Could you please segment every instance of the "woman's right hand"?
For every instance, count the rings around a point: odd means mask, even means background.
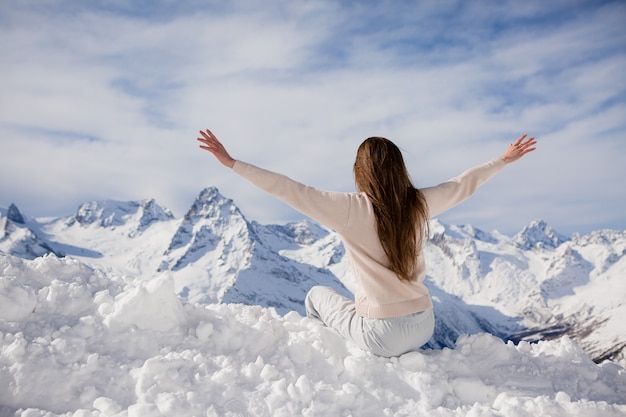
[[[506,152],[502,155],[501,159],[508,164],[516,161],[528,153],[533,151],[537,148],[531,146],[536,144],[535,138],[531,137],[524,141],[527,135],[523,134],[515,143],[509,145],[509,147]]]
[[[199,131],[202,136],[196,139],[205,145],[200,145],[200,148],[206,150],[210,152],[217,158],[219,162],[228,167],[231,168],[234,166],[235,160],[228,153],[222,144],[210,130],[206,129],[205,131]]]

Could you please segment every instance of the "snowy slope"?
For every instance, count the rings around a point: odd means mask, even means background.
[[[15,205],[11,204],[8,209],[0,209],[0,251],[9,254],[21,257],[27,259],[32,259],[50,253],[54,253],[60,256],[64,255],[62,251],[52,249],[45,239],[42,238],[38,232],[37,223],[30,219],[24,217]]]
[[[50,246],[62,249],[65,254],[107,271],[113,271],[139,276],[148,271],[152,272],[156,271],[160,263],[167,244],[179,222],[168,210],[161,207],[152,200],[147,200],[136,202],[123,202],[107,200],[82,204],[73,215],[64,218],[46,219],[39,226],[46,234],[53,237]]]
[[[611,358],[626,363],[624,356],[625,341],[622,336],[626,330],[621,318],[626,310],[626,231],[603,230],[565,240],[542,221],[536,221],[512,238],[495,233],[488,233],[469,226],[449,226],[433,222],[431,244],[426,247],[427,264],[433,284],[447,294],[455,295],[467,303],[471,311],[478,308],[486,319],[513,339],[539,340],[553,338],[566,334],[573,338],[596,360]]]
[[[238,304],[191,304],[176,296],[172,271],[160,273],[147,280],[97,270],[69,257],[61,259],[51,255],[31,260],[0,254],[0,416],[43,417],[89,417],[240,416],[254,417],[333,416],[486,416],[512,417],[545,416],[616,417],[626,415],[626,369],[612,362],[596,364],[568,337],[556,341],[509,343],[485,333],[458,339],[456,349],[422,350],[391,359],[376,357],[359,349],[328,329],[293,312],[280,317],[274,309]]]
[[[165,272],[174,279],[174,290],[184,301],[203,304],[221,302],[274,307],[281,315],[293,310],[304,315],[303,299],[312,285],[329,285],[347,294],[346,288],[354,292],[355,284],[349,272],[348,261],[337,235],[308,220],[284,225],[261,225],[245,218],[233,201],[223,196],[212,186],[201,191],[183,218],[178,220],[152,200],[137,202],[94,202],[83,204],[76,213],[65,218],[32,220],[19,227],[38,237],[41,246],[76,259],[104,272],[148,281]],[[427,284],[432,294],[437,318],[435,334],[427,346],[434,348],[453,347],[459,335],[488,332],[506,340],[539,340],[569,335],[595,360],[612,359],[625,364],[622,316],[626,307],[625,275],[626,231],[599,231],[583,236],[564,237],[542,221],[534,221],[513,237],[465,226],[446,225],[434,220],[431,226],[431,239],[425,250],[428,271]],[[33,245],[14,238],[8,250],[6,238],[0,241],[0,251],[29,259],[36,256],[23,256]],[[0,220],[8,224],[7,209]]]

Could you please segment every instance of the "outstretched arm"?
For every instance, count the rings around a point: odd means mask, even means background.
[[[453,207],[473,195],[477,188],[489,179],[499,171],[507,164],[517,161],[526,154],[535,150],[533,146],[537,143],[533,137],[526,139],[527,135],[523,135],[510,145],[503,155],[486,163],[470,169],[458,176],[437,186],[425,188],[421,190],[424,194],[429,208],[430,216],[434,217]]]
[[[196,139],[205,145],[200,145],[200,148],[208,151],[212,153],[219,161],[221,163],[227,167],[232,168],[235,162],[235,159],[231,157],[225,148],[212,132],[208,129],[199,132],[203,136]]]
[[[201,143],[200,148],[210,152],[224,165],[232,169],[237,174],[241,176],[260,189],[288,204],[300,212],[314,219],[325,226],[337,231],[343,230],[347,226],[351,204],[352,194],[319,190],[315,188],[307,186],[282,175],[236,160],[230,156],[224,147],[211,131],[207,129],[200,132],[201,136],[196,139]]]
[[[523,134],[514,144],[510,144],[506,152],[502,156],[501,158],[506,164],[514,162],[518,160],[526,154],[535,150],[536,148],[531,146],[536,144],[535,138],[531,137],[524,141],[527,135]]]

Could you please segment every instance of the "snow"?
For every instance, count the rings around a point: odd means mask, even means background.
[[[471,306],[480,306],[483,318],[505,335],[508,327],[515,336],[533,339],[557,336],[561,333],[569,334],[594,359],[610,357],[625,365],[623,336],[625,329],[622,318],[626,312],[626,237],[626,231],[610,230],[599,230],[583,236],[575,235],[565,242],[562,237],[542,221],[534,221],[521,232],[512,238],[494,233],[487,233],[468,226],[445,225],[436,221],[431,225],[432,239],[424,250],[429,270],[429,289],[433,294],[440,293],[456,296],[468,304],[464,310],[477,311]]]
[[[580,347],[566,336],[554,341],[507,343],[485,332],[458,338],[455,349],[423,350],[390,359],[377,357],[357,348],[327,328],[293,311],[281,316],[272,308],[231,303],[213,304],[193,302],[177,294],[171,270],[157,273],[151,278],[96,269],[76,259],[47,255],[31,261],[0,253],[0,416],[43,417],[47,416],[97,417],[208,416],[506,416],[510,417],[545,416],[626,416],[626,369],[611,361],[596,365]]]

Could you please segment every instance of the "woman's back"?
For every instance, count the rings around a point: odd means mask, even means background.
[[[420,255],[423,238],[426,233],[428,217],[428,208],[422,193],[414,187],[409,176],[400,150],[393,142],[381,137],[370,137],[359,146],[354,166],[354,173],[357,189],[365,193],[372,203],[376,220],[377,234],[389,262],[389,268],[396,273],[399,279],[408,281],[414,278],[417,259]]]

